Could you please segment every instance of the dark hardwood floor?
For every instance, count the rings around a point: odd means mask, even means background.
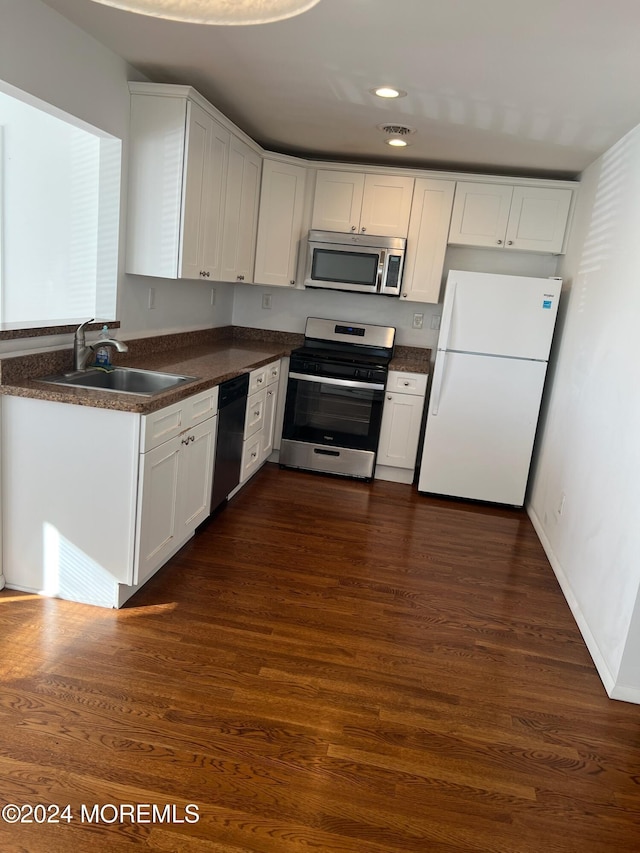
[[[380,482],[369,485],[267,467],[119,612],[5,591],[0,594],[1,659],[0,730],[0,804],[71,806],[57,824],[35,822],[55,811],[34,810],[31,823],[0,822],[0,850],[55,853],[132,850],[257,853],[636,853],[640,848],[640,707],[608,700],[526,513],[421,497],[410,487]]]

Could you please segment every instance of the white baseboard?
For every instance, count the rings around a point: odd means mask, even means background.
[[[376,465],[375,469],[374,478],[397,483],[408,484],[412,484],[415,476],[415,468],[407,469],[381,465]]]
[[[543,527],[537,515],[531,506],[527,504],[526,509],[560,586],[564,596],[575,620],[591,657],[608,696],[613,699],[619,699],[640,704],[640,691],[632,688],[623,688],[618,685],[605,660],[583,614],[566,575],[550,544]],[[622,691],[625,696],[619,695]]]

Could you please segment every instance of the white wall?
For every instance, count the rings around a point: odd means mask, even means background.
[[[211,306],[211,285],[199,282],[172,282],[127,275],[123,272],[126,205],[126,184],[127,138],[129,122],[129,104],[128,79],[144,79],[122,59],[38,0],[0,0],[0,79],[78,118],[123,140],[123,188],[121,210],[121,238],[118,315],[122,325],[121,337],[224,325],[231,321],[232,289],[230,285],[217,285],[215,306]],[[148,309],[148,287],[156,287],[156,309]],[[51,345],[43,339],[33,345]]]
[[[638,521],[640,493],[640,282],[640,126],[609,150],[584,173],[567,257],[559,273],[567,282],[561,305],[560,328],[551,368],[552,388],[546,403],[528,508],[560,583],[610,696],[640,703],[640,525]]]
[[[314,316],[395,326],[397,330],[396,344],[436,348],[439,332],[431,328],[433,318],[441,316],[442,306],[409,302],[400,298],[312,289],[304,290],[252,285],[235,285],[233,324],[303,333],[307,316]],[[552,276],[557,274],[558,257],[503,250],[479,250],[451,246],[447,251],[443,275],[445,279],[449,269],[457,269],[519,275]],[[414,313],[423,314],[423,328],[419,331],[412,327]],[[266,292],[272,295],[272,309],[262,309],[262,297]]]

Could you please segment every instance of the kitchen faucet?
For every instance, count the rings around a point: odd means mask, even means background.
[[[94,322],[94,318],[81,323],[76,330],[74,338],[74,370],[79,371],[83,371],[87,369],[87,364],[91,356],[101,347],[113,347],[119,352],[127,352],[128,348],[126,344],[115,339],[101,339],[87,346],[85,336],[85,329],[88,324]]]

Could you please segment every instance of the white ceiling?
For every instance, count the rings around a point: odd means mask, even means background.
[[[327,0],[295,19],[261,26],[221,27],[174,23],[112,9],[88,0],[44,0],[49,5],[115,51],[154,81],[190,84],[266,149],[307,154],[320,158],[535,175],[574,176],[640,121],[640,48],[640,3],[636,0]],[[381,123],[405,124],[417,129],[408,148],[393,152],[376,126]],[[369,88],[389,83],[409,92],[406,98],[388,103],[372,96]]]

